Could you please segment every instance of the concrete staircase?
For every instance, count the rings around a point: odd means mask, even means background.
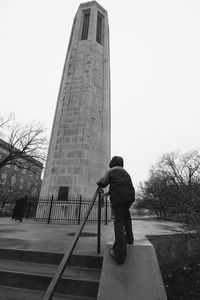
[[[0,300],[21,300],[25,299],[32,300],[42,299],[44,292],[47,288],[63,256],[62,254],[41,252],[8,249],[0,248]],[[69,263],[57,287],[56,292],[53,299],[78,300],[93,300],[97,298],[99,283],[101,272],[103,257],[98,255],[94,256],[76,254],[71,256]]]

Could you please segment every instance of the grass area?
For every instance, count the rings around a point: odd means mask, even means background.
[[[165,275],[163,277],[164,282],[168,298],[168,300],[199,300],[200,298],[200,260],[199,263],[195,263],[186,265],[181,268],[176,269]]]

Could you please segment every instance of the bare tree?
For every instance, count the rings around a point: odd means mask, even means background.
[[[160,170],[162,172],[168,175],[173,182],[177,185],[185,185],[190,186],[195,182],[199,182],[200,178],[200,155],[198,151],[193,151],[183,154],[178,153],[180,152],[174,152],[163,155],[163,156],[157,166]]]
[[[155,213],[159,218],[163,217],[167,217],[168,210],[171,205],[172,205],[171,184],[169,178],[163,174],[162,175],[159,171],[152,168],[150,172],[150,176],[149,179],[142,184],[141,185],[136,197],[136,207],[139,208],[146,208]]]
[[[184,219],[188,224],[193,226],[195,223],[199,223],[200,217],[200,155],[198,151],[192,151],[184,154],[180,154],[179,152],[167,154],[163,156],[160,163],[160,167],[163,172],[167,173],[170,178],[175,186],[175,195],[178,201],[175,202],[177,203],[176,208],[177,212],[181,214]]]
[[[5,119],[4,118],[0,116],[0,129],[5,127],[6,126],[12,121],[13,121],[14,116],[11,114]]]
[[[164,154],[156,165],[151,169],[149,179],[144,184],[141,190],[139,207],[145,205],[150,207],[160,216],[166,216],[168,211],[175,213],[185,222],[189,225],[199,224],[200,220],[200,155],[198,151],[192,151],[187,153],[182,154],[179,152],[173,152]]]
[[[45,130],[40,123],[33,123],[30,125],[23,125],[19,124],[12,120],[7,120],[9,121],[4,121],[0,123],[1,129],[4,129],[6,123],[7,126],[5,136],[6,134],[6,139],[8,143],[6,150],[3,154],[0,160],[0,168],[1,168],[7,165],[12,164],[16,165],[20,168],[24,168],[31,169],[31,159],[35,159],[42,162],[45,160],[47,144],[47,139],[45,135]],[[4,147],[4,141],[0,139],[0,146]]]

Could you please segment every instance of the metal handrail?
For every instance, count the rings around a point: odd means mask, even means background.
[[[100,205],[102,192],[101,188],[98,187],[93,197],[89,207],[83,219],[80,224],[78,229],[72,240],[70,245],[62,259],[59,266],[58,267],[43,297],[42,300],[51,300],[54,293],[58,283],[63,273],[71,255],[76,245],[84,226],[88,218],[94,204],[97,198],[98,195],[99,197],[99,204],[98,206],[101,211]],[[100,227],[99,222],[100,224],[101,220],[102,219],[98,220],[98,232],[97,249],[98,254],[100,251]],[[98,212],[98,217],[99,215],[101,219],[101,214],[102,213]]]

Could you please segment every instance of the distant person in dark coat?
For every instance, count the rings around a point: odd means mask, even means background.
[[[12,217],[12,219],[19,220],[21,223],[24,216],[25,208],[25,207],[27,199],[27,195],[24,196],[19,196],[21,197],[17,198],[14,209]]]
[[[114,215],[114,225],[115,241],[113,246],[110,251],[110,254],[115,261],[120,264],[124,262],[126,254],[127,248],[127,244],[133,244],[134,239],[133,234],[131,217],[129,209],[131,205],[135,199],[135,190],[133,186],[131,178],[127,171],[123,167],[123,158],[118,156],[114,156],[111,160],[109,164],[110,169],[106,173],[97,183],[98,187],[104,188],[109,185],[109,190],[110,200],[112,208]]]

